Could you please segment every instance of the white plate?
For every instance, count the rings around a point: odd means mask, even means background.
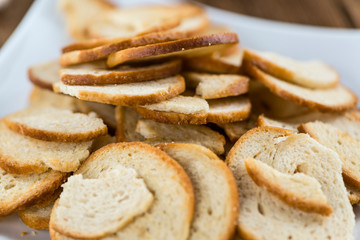
[[[360,30],[347,30],[313,27],[263,20],[224,11],[208,7],[208,11],[212,21],[227,25],[238,33],[243,46],[261,50],[268,50],[278,52],[299,59],[321,59],[335,67],[341,74],[342,82],[349,87],[360,96]],[[65,32],[64,24],[60,14],[57,10],[56,1],[42,0],[36,0],[33,5],[17,29],[0,51],[0,118],[10,113],[23,108],[27,105],[27,100],[31,87],[27,79],[27,68],[31,65],[58,57],[60,53],[60,48],[71,41]],[[35,235],[30,234],[34,231],[26,227],[17,216],[13,215],[0,220],[0,240],[20,239],[18,240],[33,239],[44,240],[49,238],[47,231],[35,231]],[[130,5],[143,4],[143,0],[121,1],[121,5]],[[356,207],[355,211],[357,215],[357,229],[360,229],[360,207]],[[165,0],[151,0],[155,3],[170,3]],[[356,239],[360,240],[360,230],[355,230]],[[28,232],[26,236],[21,236],[21,232]]]

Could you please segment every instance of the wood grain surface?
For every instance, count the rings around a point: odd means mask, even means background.
[[[198,2],[219,8],[247,15],[268,19],[287,22],[339,28],[360,28],[360,0],[197,0],[193,2]],[[10,0],[10,3],[4,8],[0,10],[0,45],[1,47],[14,30],[34,0]]]

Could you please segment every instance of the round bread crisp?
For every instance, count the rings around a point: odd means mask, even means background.
[[[114,85],[94,86],[66,85],[61,82],[58,82],[53,85],[54,92],[59,92],[73,96],[83,100],[123,106],[141,105],[160,102],[180,94],[185,90],[185,82],[182,76],[178,75],[162,79],[143,82]]]
[[[109,43],[88,49],[77,50],[73,51],[67,52],[60,56],[60,62],[61,66],[66,66],[103,59],[109,55],[116,52],[124,49],[136,47],[163,42],[171,41],[183,38],[187,35],[181,32],[176,32],[166,31],[164,32],[159,32],[151,33],[136,37],[132,38],[122,38],[108,39]]]
[[[89,155],[89,149],[92,145],[92,141],[77,143],[68,143],[43,141],[19,134],[7,128],[3,122],[0,122],[0,167],[10,174],[23,174],[40,173],[48,171],[49,168],[63,172],[71,172],[77,170],[83,160],[84,161]]]
[[[144,180],[148,189],[154,194],[154,201],[152,207],[143,215],[136,218],[130,223],[122,229],[117,232],[101,239],[165,239],[184,240],[188,238],[191,223],[194,209],[194,192],[189,178],[186,173],[179,164],[165,153],[158,149],[149,145],[137,141],[132,143],[121,143],[111,144],[104,147],[92,154],[76,173],[82,174],[84,178],[97,178],[103,172],[109,171],[119,165],[129,168],[135,169],[140,177]],[[71,239],[57,232],[50,222],[50,233],[51,239]]]
[[[182,166],[189,176],[195,191],[195,209],[194,218],[191,226],[189,240],[205,240],[212,239],[225,240],[230,239],[235,231],[236,222],[238,211],[238,199],[236,182],[231,172],[223,161],[218,158],[213,152],[206,148],[196,144],[170,143],[157,145],[164,151],[177,161]]]
[[[60,80],[59,73],[61,67],[60,66],[58,60],[53,60],[55,61],[50,61],[45,63],[39,64],[32,66],[28,69],[28,76],[30,81],[35,85],[41,88],[46,88],[44,89],[52,90],[52,84],[59,81]]]
[[[181,39],[179,40],[162,43],[148,45],[135,48],[131,48],[119,51],[108,56],[107,65],[111,67],[124,63],[124,62],[135,61],[151,60],[156,59],[167,57],[182,56],[182,57],[189,56],[195,56],[204,55],[213,51],[227,48],[232,46],[239,41],[236,33],[221,33],[217,34],[214,34],[190,38]]]
[[[48,108],[29,108],[10,115],[4,118],[4,121],[8,128],[20,134],[44,141],[63,142],[83,142],[92,140],[100,136],[107,134],[107,128],[102,119],[79,113],[74,113],[68,110],[64,110],[60,109],[47,107]]]
[[[60,69],[60,78],[63,83],[67,85],[93,85],[116,84],[138,82],[161,79],[175,75],[179,73],[181,69],[181,60],[172,60],[162,63],[136,67],[128,66],[121,66],[115,69],[99,68],[92,67],[90,63],[88,68],[78,68],[74,66],[70,68]]]
[[[18,211],[17,213],[24,224],[25,224],[29,227],[38,230],[47,229],[48,231],[49,227],[49,224],[51,211],[53,207],[53,203],[51,203],[51,204],[45,207],[41,208],[39,208],[35,206],[22,211]]]
[[[54,192],[63,182],[67,178],[68,174],[50,170],[40,174],[15,175],[10,174],[1,169],[0,170],[0,215],[1,217],[9,215],[15,211],[24,209],[32,206]]]
[[[257,80],[263,83],[271,92],[280,97],[286,100],[294,102],[299,105],[307,107],[314,110],[325,112],[338,112],[353,109],[356,105],[358,100],[355,94],[340,84],[332,88],[322,89],[311,89],[303,87],[278,79],[267,74],[262,71],[256,67],[246,62],[244,65],[247,72],[253,77]]]

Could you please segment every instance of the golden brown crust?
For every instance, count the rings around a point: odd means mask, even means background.
[[[112,67],[127,61],[136,60],[142,59],[147,57],[151,57],[169,54],[173,54],[175,52],[183,54],[188,52],[185,50],[190,50],[200,48],[207,48],[212,49],[213,47],[225,45],[226,46],[230,46],[237,43],[239,41],[236,33],[222,33],[218,34],[214,34],[203,36],[198,37],[188,38],[162,43],[154,44],[133,48],[127,49],[114,53],[110,55],[107,61],[107,66]]]
[[[184,68],[187,70],[201,72],[220,74],[234,74],[239,73],[240,69],[240,66],[235,66],[225,62],[215,59],[210,55],[206,55],[208,56],[203,56],[191,58],[187,58],[184,62]]]
[[[49,228],[49,224],[50,218],[48,217],[42,217],[30,215],[25,212],[27,211],[20,211],[16,213],[18,214],[18,215],[24,224],[31,228],[38,230],[48,230]]]
[[[245,110],[241,112],[222,113],[213,113],[209,112],[207,116],[207,122],[218,123],[228,123],[246,120],[249,116],[251,111],[251,107],[250,107]]]
[[[92,48],[88,49],[80,50],[73,51],[65,53],[60,57],[60,66],[67,66],[80,63],[89,62],[105,58],[111,54],[124,49],[137,47],[146,45],[159,43],[163,42],[172,41],[186,37],[185,33],[179,32],[164,31],[166,32],[156,32],[132,38],[121,39],[116,42],[110,42],[115,40],[110,40],[109,39],[110,43]]]
[[[271,92],[280,97],[286,100],[291,101],[299,105],[307,107],[311,109],[320,111],[325,112],[339,112],[348,110],[352,109],[356,106],[357,102],[357,98],[355,94],[349,90],[344,87],[343,88],[348,94],[352,96],[352,100],[345,104],[334,106],[328,105],[325,103],[321,103],[306,99],[296,95],[280,87],[270,79],[266,76],[266,74],[250,63],[245,61],[243,64],[245,71],[257,80],[263,83]]]
[[[197,150],[195,151],[201,152],[208,156],[209,158],[215,160],[211,163],[219,169],[221,169],[225,176],[226,180],[225,184],[229,187],[229,192],[230,197],[224,200],[227,204],[229,211],[225,213],[228,214],[228,223],[225,230],[223,235],[219,238],[224,240],[231,239],[235,232],[238,213],[239,205],[238,192],[236,182],[234,177],[231,171],[223,161],[219,159],[217,155],[207,148],[196,144],[178,143],[167,143],[163,144],[158,144],[155,146],[166,152],[167,149],[175,148],[183,151],[187,148],[191,148]]]
[[[71,44],[64,46],[61,51],[62,51],[63,54],[69,52],[79,50],[90,49],[98,47],[104,45],[118,42],[129,39],[127,38],[123,38],[120,37],[116,38],[103,38],[89,39],[81,41],[75,42]]]
[[[6,201],[2,201],[0,204],[0,216],[3,217],[9,215],[14,212],[21,209],[25,209],[32,206],[45,197],[49,196],[51,194],[60,187],[62,183],[66,180],[69,175],[70,174],[58,172],[50,170],[52,174],[43,179],[40,185],[35,189],[29,188],[26,193],[20,194],[17,198]]]
[[[293,72],[279,65],[275,64],[275,63],[264,58],[252,51],[245,49],[244,52],[244,60],[250,62],[262,70],[278,78],[287,80],[288,81],[293,82],[296,77],[296,73]],[[331,88],[336,86],[340,81],[340,77],[338,73],[336,81],[326,87],[327,88]]]
[[[172,124],[195,124],[193,125],[206,124],[207,122],[207,118],[208,114],[206,111],[205,113],[187,114],[171,112],[168,112],[152,110],[151,110],[144,107],[135,106],[137,107],[133,107],[133,110],[144,117],[158,122]]]
[[[63,71],[60,71],[60,77],[62,82],[67,85],[94,85],[113,84],[117,84],[137,82],[147,81],[151,80],[155,80],[169,77],[175,75],[179,73],[181,69],[181,60],[173,60],[159,64],[151,65],[146,67],[141,67],[138,69],[132,69],[127,71],[121,70],[108,73],[100,75],[89,74],[85,74],[67,73]]]
[[[115,135],[116,137],[116,141],[119,142],[125,142],[126,140],[124,125],[124,108],[120,106],[117,106],[115,109],[115,116],[117,124],[116,129]]]
[[[4,122],[8,128],[22,135],[31,137],[39,140],[57,142],[84,142],[92,140],[97,137],[102,136],[107,134],[107,126],[105,125],[101,128],[94,131],[83,133],[74,133],[76,134],[68,133],[56,132],[40,129],[33,128],[24,124],[18,122],[14,122],[9,118],[4,118]]]
[[[288,205],[309,213],[317,213],[321,215],[328,216],[333,212],[332,208],[326,203],[321,203],[316,200],[311,200],[305,199],[291,192],[287,191],[275,182],[273,182],[266,178],[261,169],[257,168],[252,158],[248,158],[244,162],[247,172],[251,178],[259,187],[264,188],[278,198]]]
[[[35,75],[32,68],[29,68],[28,71],[28,77],[29,79],[34,85],[43,89],[51,90],[51,91],[53,90],[52,85],[53,84],[43,79],[37,77],[36,73]]]
[[[17,160],[10,156],[5,156],[0,153],[0,168],[11,174],[20,174],[18,175],[37,173],[42,173],[48,170],[50,168],[46,166],[47,165],[37,163],[37,164],[26,163],[22,163],[20,164]]]
[[[222,91],[220,91],[215,95],[210,96],[212,97],[204,97],[202,98],[209,99],[215,99],[233,96],[236,96],[244,94],[248,92],[249,88],[249,78],[243,76],[239,76],[239,81],[235,83],[229,84],[228,83],[227,88]]]
[[[167,90],[163,90],[158,92],[145,95],[119,95],[115,96],[104,93],[84,91],[79,91],[76,97],[82,100],[90,101],[108,104],[124,106],[144,105],[148,104],[157,103],[168,99],[178,95],[185,91],[185,81],[181,75],[175,75],[179,80],[178,82],[171,86]],[[59,87],[54,83],[53,88],[55,92],[61,92]]]

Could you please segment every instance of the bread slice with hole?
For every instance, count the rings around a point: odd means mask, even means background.
[[[106,58],[106,57],[115,52],[129,48],[164,42],[177,40],[185,37],[186,35],[181,32],[174,32],[165,31],[161,32],[148,33],[144,35],[131,38],[112,38],[95,42],[93,40],[89,40],[83,43],[77,43],[77,45],[89,46],[85,49],[78,49],[66,52],[61,55],[59,59],[61,66],[67,66],[82,63],[94,61]]]
[[[224,136],[208,127],[204,126],[194,125],[185,125],[167,124],[155,122],[151,120],[145,119],[139,119],[135,131],[145,138],[145,142],[146,142],[152,145],[162,143],[169,143],[173,142],[186,143],[193,143],[201,145],[208,148],[214,152],[219,155],[224,153],[225,140]]]
[[[204,99],[215,99],[227,97],[232,96],[237,96],[248,92],[249,83],[249,79],[244,76],[232,74],[213,74],[190,72],[186,72],[182,74],[186,81],[187,88],[194,89],[197,95]]]
[[[313,138],[325,146],[335,151],[339,156],[343,163],[343,177],[345,182],[350,185],[360,190],[360,143],[342,131],[335,127],[329,124],[320,122],[319,121],[305,123],[299,126],[299,131],[309,134]]]
[[[1,193],[0,198],[0,216],[5,216],[9,215],[14,212],[19,210],[23,210],[32,206],[43,199],[52,194],[63,182],[67,178],[68,174],[50,170],[40,174],[15,175],[8,173],[0,168],[0,189]]]
[[[133,105],[141,105],[160,102],[180,94],[185,90],[185,82],[182,76],[178,75],[175,76],[157,80],[142,82],[114,85],[94,86],[66,85],[61,82],[56,82],[53,86],[55,92],[60,92],[77,98],[83,100],[116,105],[130,106]]]
[[[244,51],[244,59],[255,65],[265,72],[275,77],[298,85],[306,88],[319,89],[334,88],[339,82],[340,78],[338,73],[332,68],[326,64],[320,61],[299,61],[271,52],[263,52],[246,49]]]
[[[102,119],[81,113],[74,113],[68,110],[64,110],[48,107],[50,108],[29,108],[12,114],[4,118],[3,120],[9,129],[25,136],[45,141],[62,142],[84,142],[92,140],[100,136],[107,134],[107,128]]]
[[[72,97],[66,95],[55,93],[49,90],[40,88],[35,86],[31,92],[29,99],[29,106],[33,108],[53,107],[55,108],[62,109],[66,109],[74,112],[78,110],[76,104],[76,99]]]
[[[215,34],[183,39],[161,43],[148,45],[135,48],[131,48],[119,51],[108,56],[107,63],[108,67],[113,67],[119,64],[132,61],[148,61],[157,59],[161,59],[167,57],[173,57],[177,56],[184,57],[190,57],[208,54],[214,51],[224,49],[232,46],[239,41],[236,33],[218,33],[220,34]]]
[[[185,69],[192,71],[208,73],[219,74],[239,74],[243,56],[243,50],[238,47],[239,46],[235,46],[230,48],[223,51],[217,51],[205,56],[202,56],[190,58],[186,58],[184,61],[184,65]]]
[[[195,207],[194,218],[191,225],[190,231],[189,240],[228,239],[230,239],[235,230],[238,207],[238,199],[236,183],[232,174],[224,162],[217,157],[213,152],[206,148],[195,144],[169,143],[157,145],[159,148],[164,151],[181,165],[187,173],[194,187],[195,195]]]
[[[348,110],[353,109],[356,105],[358,100],[355,94],[340,84],[339,84],[332,88],[322,89],[311,89],[299,86],[279,79],[267,74],[256,67],[250,64],[246,63],[244,65],[247,72],[253,77],[257,80],[263,83],[271,92],[288,101],[291,101],[301,106],[304,106],[316,111],[329,112],[339,112]]]
[[[144,141],[145,139],[142,135],[136,132],[136,128],[138,120],[143,118],[130,108],[126,107],[117,106],[115,110],[115,114],[117,123],[116,134],[116,141],[119,142],[127,142],[140,141]]]
[[[208,122],[219,123],[223,123],[240,121],[245,119],[249,116],[251,109],[251,104],[248,98],[241,96],[224,98],[218,99],[204,100],[195,96],[178,96],[159,103],[133,107],[136,112],[145,117],[162,123],[179,124],[204,124]]]
[[[128,66],[124,66],[118,67],[114,69],[98,68],[93,67],[89,64],[89,68],[77,68],[73,66],[72,68],[67,68],[60,70],[60,77],[62,82],[67,85],[92,85],[115,84],[119,84],[136,82],[140,82],[165,78],[175,75],[179,73],[181,69],[181,60],[171,60],[166,62],[162,63],[136,67]]]
[[[301,173],[296,173],[292,175],[280,172],[264,163],[249,157],[244,162],[247,173],[255,183],[258,186],[265,189],[288,205],[309,213],[317,213],[328,217],[332,212],[332,208],[328,205],[326,197],[322,191],[319,182],[314,178]]]
[[[114,239],[165,239],[184,240],[188,238],[191,223],[194,209],[194,192],[190,180],[185,172],[179,164],[165,153],[158,149],[143,143],[136,142],[134,143],[119,143],[109,145],[95,152],[82,166],[77,172],[77,174],[82,174],[84,179],[94,179],[98,178],[101,172],[105,173],[118,166],[135,169],[137,173],[144,181],[148,189],[154,196],[154,201],[152,206],[149,211],[138,217],[122,229],[107,238]],[[71,239],[57,232],[50,222],[50,234],[52,239]]]
[[[154,200],[153,195],[149,192],[143,179],[139,178],[136,171],[132,168],[127,168],[120,165],[113,169],[103,173],[98,178],[92,179],[83,178],[82,174],[78,174],[71,176],[63,186],[63,190],[58,201],[57,201],[51,214],[51,226],[56,231],[70,237],[79,238],[91,239],[104,237],[114,233],[125,227],[137,216],[144,214],[151,206]]]
[[[240,207],[238,219],[238,229],[242,238],[249,239],[353,239],[352,234],[355,222],[354,215],[351,205],[347,197],[346,191],[341,174],[341,160],[336,153],[305,134],[294,134],[283,129],[270,127],[254,128],[244,134],[233,147],[227,157],[226,162],[234,174],[238,186]],[[272,193],[265,189],[258,187],[248,174],[244,162],[249,157],[256,159],[283,173],[292,175],[296,173],[302,173],[314,178],[320,183],[322,191],[326,197],[327,202],[333,211],[330,216],[325,216],[315,213],[306,213],[292,206],[287,205]]]
[[[50,61],[43,63],[42,63],[29,67],[28,72],[28,77],[31,82],[36,86],[40,88],[49,89],[47,90],[52,90],[52,84],[59,81],[60,80],[59,73],[59,72],[61,68],[57,59],[52,61]]]
[[[77,170],[83,160],[84,161],[89,155],[89,149],[92,145],[92,141],[77,143],[69,143],[44,141],[25,136],[8,129],[4,123],[0,121],[0,167],[9,173],[16,174],[23,174],[40,173],[48,171],[48,169],[64,172],[71,172]]]

